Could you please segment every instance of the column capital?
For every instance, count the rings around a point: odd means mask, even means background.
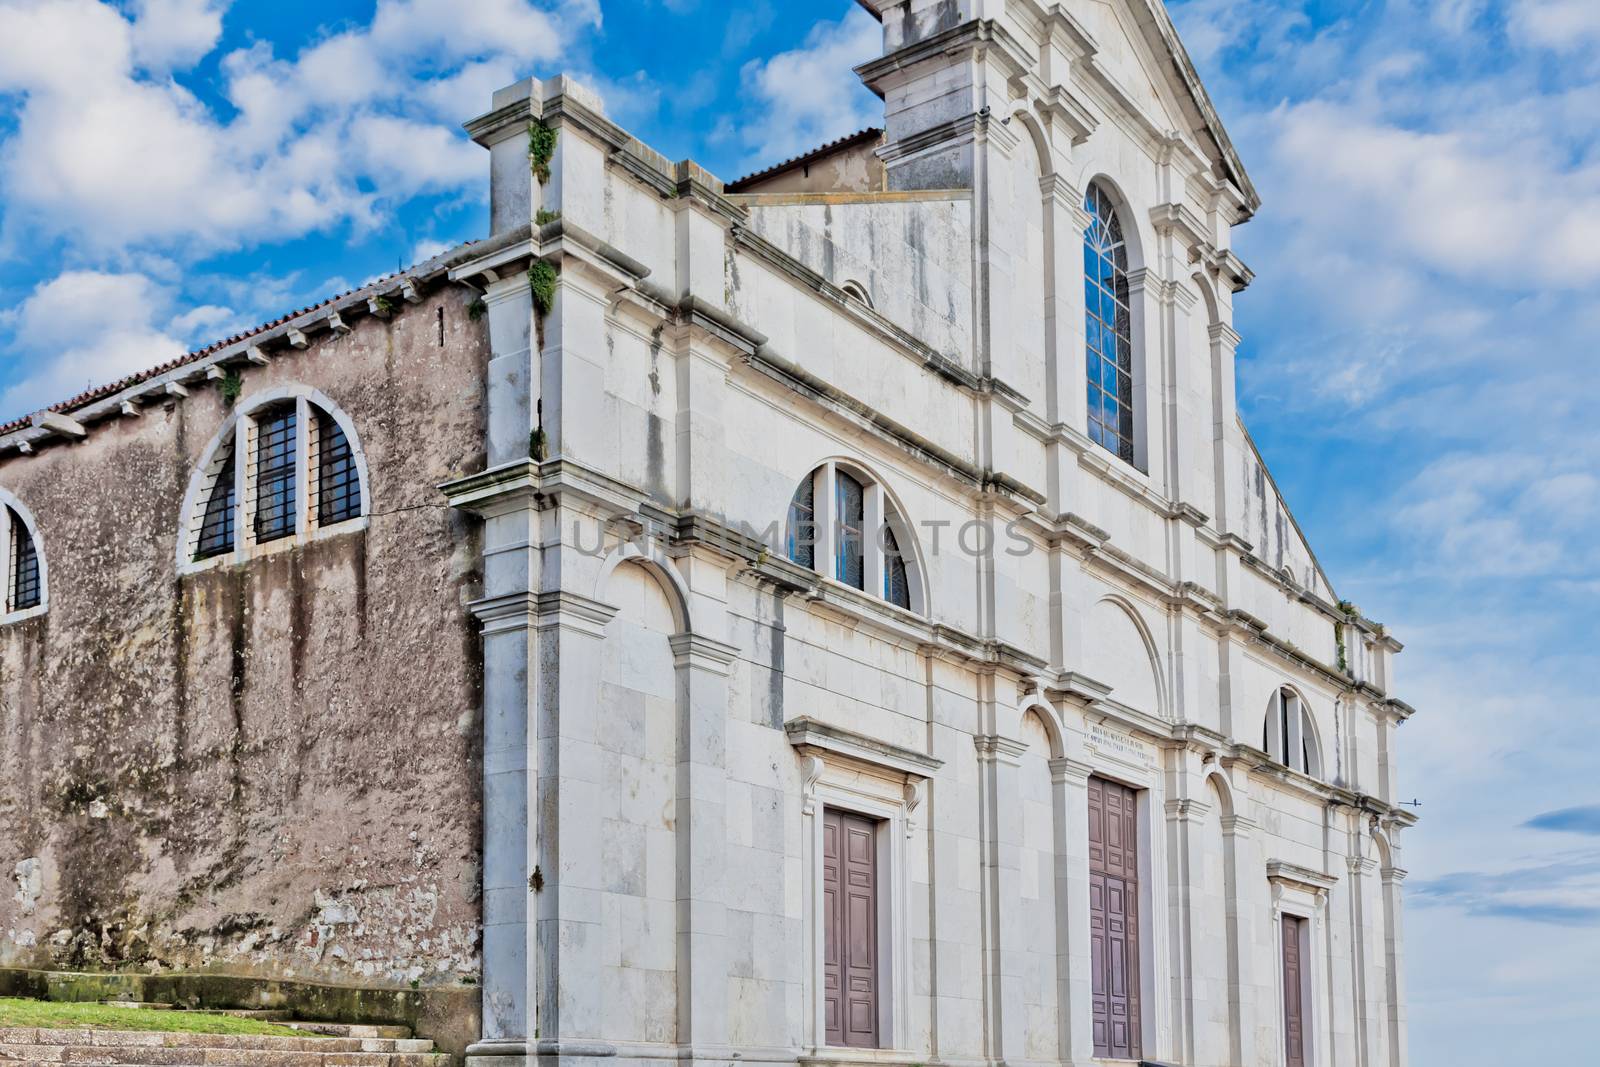
[[[686,666],[722,675],[728,674],[731,666],[738,658],[740,651],[738,647],[694,633],[680,633],[669,638],[669,644],[674,655],[675,666]]]
[[[1181,822],[1187,822],[1203,818],[1211,809],[1211,805],[1206,802],[1193,799],[1175,799],[1165,801],[1164,808],[1165,812],[1170,820]]]
[[[1028,746],[1026,742],[991,734],[985,735],[974,735],[973,740],[979,755],[980,762],[995,762],[1013,766],[1019,765],[1021,756],[1026,753]]]
[[[1095,773],[1092,765],[1067,757],[1058,757],[1050,760],[1049,764],[1053,780],[1059,783],[1073,782],[1078,783],[1085,783]]]
[[[1224,815],[1221,820],[1223,830],[1225,834],[1229,834],[1241,838],[1249,838],[1258,825],[1255,821],[1246,816],[1238,815]]]

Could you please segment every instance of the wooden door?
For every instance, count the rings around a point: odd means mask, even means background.
[[[1291,916],[1284,916],[1282,928],[1284,1007],[1284,1025],[1287,1067],[1305,1067],[1304,976],[1302,956],[1302,936],[1305,920]]]
[[[878,824],[875,820],[826,808],[823,829],[823,881],[825,936],[824,991],[827,1041],[829,1045],[872,1048],[879,1047],[878,884],[877,839]]]
[[[1096,1056],[1136,1060],[1142,1053],[1140,1009],[1140,929],[1138,868],[1137,795],[1134,789],[1093,777],[1088,784],[1090,875],[1093,1035]]]

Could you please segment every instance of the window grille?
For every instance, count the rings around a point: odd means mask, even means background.
[[[219,467],[205,507],[195,554],[195,559],[206,559],[226,553],[234,549],[237,503],[235,453],[234,446],[230,443],[222,451]]]
[[[1093,219],[1085,233],[1084,248],[1087,351],[1087,403],[1089,435],[1094,442],[1130,464],[1135,462],[1130,295],[1127,252],[1122,227],[1110,198],[1099,185],[1091,183],[1083,205]]]
[[[327,412],[316,408],[315,419],[317,434],[317,516],[319,525],[326,526],[358,517],[361,512],[361,487],[352,449],[337,421]]]
[[[257,543],[266,543],[293,535],[296,531],[296,478],[297,456],[296,442],[297,416],[294,408],[285,408],[265,414],[257,421],[254,445],[255,489],[256,495],[254,534]]]
[[[11,525],[11,572],[10,611],[20,611],[40,606],[42,595],[38,551],[32,536],[26,525],[15,512],[8,512]]]

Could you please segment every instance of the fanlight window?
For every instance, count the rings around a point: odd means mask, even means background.
[[[914,562],[905,554],[910,545],[909,530],[879,484],[862,473],[829,462],[801,482],[790,504],[787,527],[787,555],[795,562],[842,583],[870,593],[906,610],[921,610],[912,578]]]
[[[304,397],[291,396],[263,401],[237,416],[200,473],[201,491],[190,517],[186,557],[192,563],[239,553],[251,547],[287,541],[354,522],[365,515],[358,452],[340,422],[331,411]]]
[[[42,607],[44,590],[39,551],[33,532],[28,523],[13,507],[5,506],[3,518],[4,563],[6,576],[4,612],[7,616],[33,611]]]
[[[1273,760],[1295,771],[1315,777],[1321,777],[1320,754],[1313,721],[1308,709],[1293,690],[1282,688],[1272,697],[1265,722],[1263,748]]]
[[[1111,200],[1102,187],[1091,182],[1083,204],[1092,219],[1085,233],[1084,250],[1087,351],[1086,355],[1088,431],[1092,441],[1131,464],[1135,462],[1133,372],[1128,255],[1122,226]]]

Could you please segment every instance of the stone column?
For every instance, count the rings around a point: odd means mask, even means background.
[[[1090,1065],[1095,1057],[1093,1039],[1093,985],[1090,922],[1087,894],[1090,880],[1088,830],[1088,781],[1092,773],[1092,766],[1066,757],[1050,761],[1056,783],[1064,837],[1058,863],[1062,870],[1058,888],[1065,882],[1066,892],[1057,892],[1058,923],[1066,932],[1066,995],[1061,1014],[1063,1030],[1063,1065]]]
[[[1164,315],[1163,286],[1153,267],[1146,265],[1129,270],[1129,304],[1132,321],[1134,422],[1135,466],[1146,473],[1157,491],[1169,494],[1171,489],[1167,464],[1167,429],[1163,417],[1165,386],[1164,350],[1168,331]],[[1123,224],[1132,225],[1134,220],[1127,218]]]
[[[1229,998],[1234,1062],[1243,1065],[1259,1063],[1257,1015],[1265,1002],[1256,975],[1256,925],[1263,912],[1260,888],[1264,883],[1258,845],[1253,835],[1257,825],[1246,816],[1236,813],[1246,803],[1243,797],[1235,793],[1235,814],[1222,817],[1228,878],[1226,886],[1229,957]]]
[[[1165,806],[1170,862],[1168,876],[1168,898],[1172,921],[1172,933],[1170,949],[1172,976],[1174,1054],[1179,1063],[1195,1062],[1196,1049],[1194,993],[1195,932],[1194,881],[1203,861],[1196,840],[1197,832],[1211,806],[1199,799],[1170,799]]]
[[[1023,954],[1028,943],[1028,932],[1022,925],[1020,910],[1021,805],[1019,775],[1021,757],[1026,751],[1025,743],[989,733],[975,736],[980,782],[980,844],[984,924],[986,1056],[994,1064],[1025,1056],[1024,981]]]
[[[693,1059],[726,1058],[728,990],[725,895],[727,675],[738,653],[734,647],[694,633],[682,633],[670,639],[677,672],[678,727],[675,820],[677,859],[677,954],[678,1040]]]
[[[536,822],[529,818],[539,778],[530,728],[532,599],[526,590],[481,600],[472,606],[482,628],[484,721],[482,1042],[472,1051],[488,1055],[519,1053],[537,1030],[535,1011],[541,978],[537,949],[532,878],[540,845]]]
[[[541,358],[537,346],[537,317],[527,274],[522,272],[489,283],[483,297],[492,351],[486,377],[491,384],[486,448],[489,468],[530,458],[533,434],[539,425],[538,391]]]
[[[1211,367],[1212,421],[1214,495],[1212,521],[1219,534],[1238,534],[1242,516],[1234,515],[1229,506],[1229,484],[1241,477],[1242,444],[1234,420],[1236,409],[1235,354],[1241,336],[1225,322],[1213,322],[1208,328]]]
[[[564,1052],[572,1039],[595,1039],[605,1034],[599,947],[602,923],[601,902],[605,884],[601,843],[602,792],[610,786],[601,779],[602,758],[596,735],[598,701],[606,625],[617,609],[567,590],[577,584],[567,579],[559,589],[540,594],[536,653],[537,757],[541,772],[536,816],[543,843],[543,888],[539,893],[539,942],[555,982],[543,985],[538,1036],[541,1049]]]
[[[1406,989],[1403,944],[1403,900],[1402,887],[1407,871],[1394,865],[1398,858],[1391,854],[1390,865],[1381,869],[1386,921],[1386,945],[1388,961],[1387,1003],[1389,1019],[1389,1052],[1388,1067],[1408,1067],[1408,1029],[1404,998]]]

